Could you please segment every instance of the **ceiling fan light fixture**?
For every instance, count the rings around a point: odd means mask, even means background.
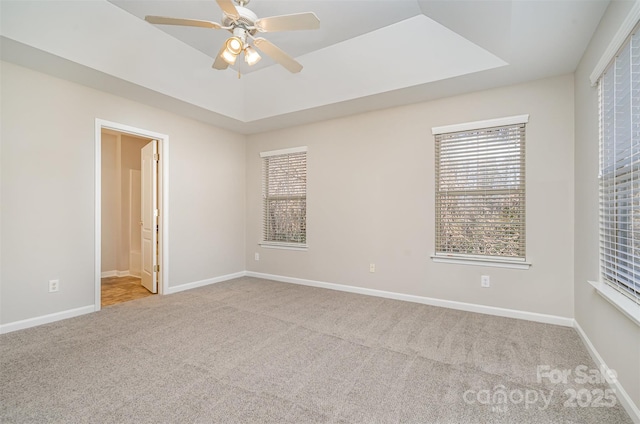
[[[250,46],[249,46],[244,50],[245,56],[245,62],[250,66],[252,66],[262,59],[261,58],[261,57],[255,49]]]
[[[226,45],[226,49],[225,50],[232,54],[236,56],[241,53],[243,46],[243,42],[241,38],[236,36],[235,36],[228,38],[225,44]]]
[[[237,36],[232,36],[226,40],[224,49],[221,54],[222,58],[230,65],[235,64],[237,56],[241,53],[244,44],[241,38]]]
[[[230,65],[234,65],[237,57],[237,55],[235,55],[225,48],[221,54],[221,57]]]

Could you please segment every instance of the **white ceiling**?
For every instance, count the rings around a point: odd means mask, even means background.
[[[0,0],[0,35],[2,59],[243,133],[252,133],[372,110],[573,72],[610,0],[489,0],[426,1],[416,0],[300,0],[292,1],[252,0],[248,6],[260,17],[312,11],[321,19],[321,30],[262,34],[305,66],[300,74],[291,74],[265,57],[251,72],[241,66],[242,78],[234,70],[218,71],[210,67],[228,31],[172,26],[152,26],[143,20],[145,14],[220,21],[221,13],[214,0],[96,0],[79,2],[51,0]]]
[[[258,17],[264,17],[304,12],[314,12],[322,22],[319,30],[307,31],[270,33],[264,36],[294,57],[318,50],[406,19],[422,13],[416,0],[350,0],[342,1],[320,0],[295,0],[253,0],[246,6],[256,13]],[[163,1],[151,0],[108,0],[113,4],[142,19],[147,15],[163,16],[210,20],[220,23],[223,15],[214,0],[169,0]],[[230,34],[226,31],[218,31],[198,28],[161,25],[159,29],[191,46],[213,58]],[[243,63],[242,73],[246,73],[274,64],[273,60],[263,57],[265,60],[252,67],[248,67]]]

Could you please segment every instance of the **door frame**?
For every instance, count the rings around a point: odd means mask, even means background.
[[[158,294],[162,295],[168,292],[169,248],[168,250],[169,209],[168,205],[169,171],[168,165],[169,161],[169,139],[168,135],[96,118],[95,123],[95,161],[94,165],[95,173],[95,209],[94,213],[95,219],[94,274],[95,286],[94,307],[95,312],[101,310],[101,194],[102,172],[101,162],[102,130],[109,130],[158,140],[159,161],[158,166],[158,205],[160,212],[160,218],[158,222],[158,244],[159,248],[158,257],[160,268],[158,275]]]

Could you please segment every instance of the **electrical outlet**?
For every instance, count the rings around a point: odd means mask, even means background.
[[[486,288],[490,287],[490,277],[487,275],[482,275],[481,278],[481,287]]]
[[[370,266],[369,271],[372,273],[376,272],[375,271],[375,265],[374,263],[370,263]]]
[[[59,288],[59,280],[50,280],[49,283],[49,292],[58,292]]]
[[[259,261],[260,259],[260,254],[256,252],[254,255],[254,257],[255,261]]]

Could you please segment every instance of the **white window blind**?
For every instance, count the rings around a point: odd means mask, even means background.
[[[307,157],[306,148],[295,148],[277,151],[261,153],[263,164],[263,243],[277,245],[306,246],[306,215]]]
[[[640,35],[633,33],[607,68],[599,81],[600,107],[600,244],[601,274],[602,281],[611,285],[640,305]]]
[[[524,261],[526,240],[525,235],[525,123],[511,124],[478,129],[468,129],[435,135],[436,176],[436,255],[463,256],[469,255],[475,257],[520,260]]]

